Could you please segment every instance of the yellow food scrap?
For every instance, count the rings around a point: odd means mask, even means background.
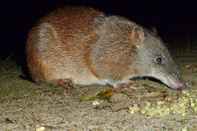
[[[101,104],[102,102],[103,101],[96,100],[95,99],[92,103],[93,106],[97,106]]]
[[[132,114],[136,113],[134,112],[139,112],[142,114],[149,116],[156,117],[160,117],[172,114],[178,114],[184,116],[190,113],[192,113],[197,114],[197,96],[196,91],[188,90],[184,90],[186,91],[182,91],[182,94],[178,96],[178,99],[173,99],[170,101],[168,101],[168,98],[163,100],[155,101],[148,101],[142,106],[134,107],[136,106],[129,107],[129,112]]]
[[[104,91],[101,91],[101,92],[97,94],[97,97],[100,99],[109,99],[113,94],[113,90],[112,89],[108,89]]]
[[[36,131],[45,131],[47,129],[45,127],[41,126],[42,127],[38,127],[37,126]]]
[[[162,104],[165,104],[163,102],[159,102],[156,104],[146,103],[146,105],[141,111],[142,114],[149,116],[161,116],[168,115],[170,113],[170,109],[166,106]]]
[[[188,131],[188,129],[189,128],[185,127],[180,131]]]
[[[138,105],[136,104],[132,105],[134,106],[129,107],[129,113],[133,114],[137,112],[139,112],[140,109]]]

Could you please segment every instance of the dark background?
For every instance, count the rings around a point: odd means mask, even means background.
[[[30,29],[37,20],[42,16],[46,14],[50,11],[61,6],[68,5],[90,5],[102,9],[108,13],[112,14],[116,14],[124,16],[148,28],[152,27],[156,27],[159,33],[164,40],[169,43],[170,46],[174,48],[180,48],[178,47],[189,45],[188,37],[195,36],[197,25],[196,4],[193,2],[188,0],[186,1],[165,0],[161,1],[157,0],[135,0],[137,1],[129,0],[63,0],[28,0],[24,1],[20,0],[6,0],[0,2],[0,14],[1,18],[0,23],[1,38],[0,45],[0,55],[2,59],[6,58],[11,55],[15,57],[17,61],[23,61],[25,57],[24,51],[27,34]]]

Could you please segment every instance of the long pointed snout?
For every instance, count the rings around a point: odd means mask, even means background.
[[[175,82],[169,85],[169,87],[173,89],[180,90],[185,89],[187,87],[185,83],[186,82],[179,81],[175,81]]]
[[[159,79],[170,88],[172,89],[179,90],[185,89],[187,87],[185,82],[183,80],[179,79],[176,78],[171,76],[172,77],[164,77]]]

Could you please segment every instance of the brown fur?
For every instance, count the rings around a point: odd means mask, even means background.
[[[136,46],[139,40],[143,39],[143,32],[138,32],[134,30],[135,25],[134,22],[132,27],[128,27],[127,31],[122,31],[122,27],[120,27],[120,32],[117,25],[117,30],[112,28],[112,34],[116,34],[115,35],[114,41],[108,41],[109,44],[100,43],[99,45],[96,44],[100,37],[96,31],[97,28],[95,23],[95,18],[104,15],[101,11],[96,10],[92,8],[80,7],[66,7],[68,8],[60,9],[56,10],[40,20],[38,24],[33,28],[29,35],[27,43],[27,62],[33,81],[52,81],[62,79],[73,79],[74,82],[83,84],[87,84],[96,83],[101,80],[106,79],[110,79],[119,81],[133,73],[137,73],[137,69],[129,67],[133,64]],[[93,48],[97,48],[97,45],[103,52],[103,59],[98,59],[94,57],[94,53]],[[105,29],[104,27],[100,32]]]

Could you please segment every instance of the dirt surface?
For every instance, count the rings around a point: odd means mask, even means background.
[[[197,131],[197,125],[197,63],[186,63],[181,65],[185,80],[187,81],[190,88],[185,91],[173,91],[162,85],[148,80],[131,81],[129,88],[124,88],[115,90],[110,87],[101,87],[97,85],[94,85],[86,87],[82,87],[75,85],[71,91],[67,94],[64,88],[59,87],[44,83],[38,85],[28,80],[22,78],[20,68],[9,60],[2,60],[0,68],[0,131]]]

